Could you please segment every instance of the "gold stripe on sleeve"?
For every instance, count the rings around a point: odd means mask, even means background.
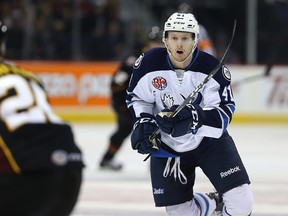
[[[0,137],[0,149],[1,147],[8,160],[13,170],[16,174],[20,174],[21,172],[21,170],[14,158],[10,150],[7,146],[5,142],[1,136]]]

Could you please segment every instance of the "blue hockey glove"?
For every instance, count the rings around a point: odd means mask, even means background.
[[[160,134],[158,134],[152,142],[151,142],[149,138],[152,134],[154,131],[158,129],[154,116],[150,114],[146,113],[141,113],[140,116],[142,117],[135,122],[131,137],[131,144],[133,149],[138,151],[138,153],[144,154],[148,154],[155,151],[159,151],[158,150],[155,146],[153,148],[153,143],[159,147],[161,143],[160,137],[161,138]]]
[[[202,126],[202,120],[201,116],[203,112],[202,108],[198,105],[187,104],[175,117],[169,117],[160,113],[156,115],[156,121],[158,125],[159,128],[164,132],[174,137],[179,137],[191,132],[195,134],[198,128]],[[174,112],[178,106],[179,105],[173,105],[168,112]],[[163,110],[166,111],[168,110]]]

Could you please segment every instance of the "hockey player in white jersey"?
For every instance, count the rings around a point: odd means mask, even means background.
[[[202,216],[216,215],[216,212],[223,215],[244,216],[251,215],[253,203],[253,194],[250,188],[250,181],[248,175],[232,138],[227,131],[228,126],[235,110],[235,104],[230,84],[231,76],[228,68],[224,64],[216,74],[196,96],[192,102],[187,105],[174,117],[169,117],[169,112],[173,112],[193,91],[218,64],[220,60],[196,48],[199,36],[199,25],[192,13],[174,13],[168,19],[164,26],[163,39],[166,48],[156,48],[144,53],[136,60],[131,80],[127,92],[127,105],[135,118],[134,128],[131,137],[132,148],[143,154],[151,154],[150,169],[154,200],[157,207],[166,207],[167,215],[185,215]],[[213,185],[223,201],[221,206],[215,194],[197,193],[193,191],[196,167],[200,167]],[[151,136],[159,127],[162,131],[151,141]]]

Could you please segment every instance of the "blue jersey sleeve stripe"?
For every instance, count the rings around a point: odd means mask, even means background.
[[[223,123],[223,127],[221,128],[223,128],[223,132],[227,129],[228,125],[229,125],[230,119],[227,114],[220,111],[219,111],[222,118]]]
[[[235,105],[231,104],[227,104],[227,106],[231,111],[234,115],[235,109]]]
[[[223,113],[227,115],[229,119],[229,123],[231,120],[235,110],[235,106],[231,104],[229,105],[221,105],[218,109]]]

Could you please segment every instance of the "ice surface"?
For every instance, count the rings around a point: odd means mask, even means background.
[[[139,154],[131,149],[129,139],[126,140],[115,159],[124,163],[124,170],[117,172],[99,170],[98,165],[100,159],[107,147],[109,137],[115,128],[114,123],[72,123],[77,141],[84,154],[84,159],[86,166],[84,173],[84,178],[78,202],[71,216],[148,216],[156,216],[165,215],[164,208],[156,208],[154,205],[150,184],[148,168],[149,162],[143,162],[144,156]],[[258,216],[288,216],[288,158],[287,154],[288,150],[288,125],[253,125],[249,124],[237,125],[231,124],[229,130],[230,134],[232,135],[248,171],[252,183],[251,185],[254,192],[255,200],[253,215]],[[207,192],[213,190],[213,186],[209,182],[202,172],[198,169],[195,187],[195,191]]]

